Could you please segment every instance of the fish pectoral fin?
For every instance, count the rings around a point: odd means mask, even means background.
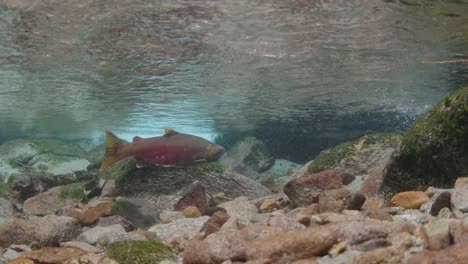
[[[170,168],[177,167],[177,165],[156,165],[159,166],[166,168]]]
[[[179,134],[178,132],[171,128],[165,128],[164,131],[164,135],[162,136],[166,137],[175,135]]]

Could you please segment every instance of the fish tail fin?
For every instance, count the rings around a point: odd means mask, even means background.
[[[125,141],[119,138],[111,132],[110,131],[106,131],[105,150],[104,154],[104,158],[103,160],[99,171],[103,171],[107,169],[112,163],[116,161],[117,157],[118,150],[126,143]]]

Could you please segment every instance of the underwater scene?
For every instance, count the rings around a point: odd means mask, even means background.
[[[277,264],[331,264],[468,263],[468,1],[460,0],[19,0],[0,0],[0,264],[31,264],[54,263],[79,264]]]

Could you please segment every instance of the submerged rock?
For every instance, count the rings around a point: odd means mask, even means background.
[[[419,209],[423,203],[428,202],[429,198],[425,192],[419,191],[410,191],[406,192],[402,192],[395,194],[392,198],[390,202],[391,206],[398,206],[407,209]]]
[[[27,220],[16,218],[10,220],[0,226],[0,247],[7,247],[12,244],[25,244],[34,248],[57,245],[61,242],[72,240],[79,234],[80,228],[78,221],[71,217],[57,216],[50,215],[36,220]]]
[[[175,256],[171,248],[163,243],[157,240],[151,240],[147,241],[142,241],[120,242],[112,244],[106,248],[106,252],[109,257],[116,260],[121,264],[155,264],[160,263],[165,260],[171,260],[175,258]]]
[[[68,144],[58,140],[46,139],[19,139],[6,142],[0,145],[0,181],[15,175],[21,174],[25,168],[52,175],[59,175],[77,172],[78,171],[85,171],[90,162],[85,158],[86,151],[79,146],[74,144]]]
[[[193,183],[199,181],[206,189],[209,194],[223,192],[230,197],[246,196],[250,198],[255,198],[270,195],[270,191],[259,183],[237,173],[227,170],[221,165],[215,162],[185,167],[168,167],[149,166],[141,168],[134,167],[136,163],[134,158],[128,158],[115,163],[99,176],[105,179],[111,178],[115,180],[116,188],[116,195],[128,197],[137,197],[146,199],[156,205],[158,209],[162,210],[167,209],[174,209],[175,202],[181,197],[179,191]],[[202,207],[198,200],[195,205]]]
[[[389,190],[394,191],[407,190],[425,187],[429,185],[440,187],[451,186],[456,178],[461,176],[468,175],[468,87],[456,91],[453,95],[442,100],[426,113],[416,120],[413,124],[403,135],[401,148],[397,155],[393,158],[387,169],[384,179],[384,186]]]
[[[254,137],[247,137],[235,145],[224,154],[219,161],[224,166],[228,169],[232,170],[247,176],[253,179],[260,179],[260,173],[267,171],[275,164],[275,160],[272,157],[266,145]]]
[[[334,169],[341,173],[348,173],[352,175],[367,175],[370,168],[382,167],[382,165],[386,165],[392,155],[399,147],[401,139],[401,135],[394,133],[382,133],[370,132],[360,138],[353,141],[343,143],[330,149],[323,151],[308,165],[308,173],[316,173],[328,169]]]
[[[45,216],[43,215],[53,214],[60,210],[74,207],[75,204],[79,202],[84,194],[80,185],[72,184],[72,185],[56,187],[52,188],[45,192],[39,194],[28,199],[24,201],[23,206],[23,213],[30,215],[38,215]],[[78,191],[74,191],[76,187]]]
[[[296,207],[301,206],[306,206],[318,202],[318,198],[321,192],[325,190],[339,189],[343,186],[341,178],[336,171],[332,170],[322,171],[322,172],[296,178],[293,179],[286,183],[283,190],[286,195],[290,198],[292,202]]]

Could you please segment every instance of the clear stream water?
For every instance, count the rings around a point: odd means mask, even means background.
[[[279,156],[283,152],[292,153],[302,146],[301,155],[288,155],[293,159],[301,160],[324,148],[357,136],[368,130],[395,131],[405,129],[414,119],[456,88],[466,84],[468,74],[468,10],[468,1],[398,0],[173,0],[0,0],[0,141],[19,137],[102,138],[104,130],[110,130],[125,138],[160,135],[164,126],[210,138],[220,134],[227,138],[242,134],[253,134],[269,143]]]

